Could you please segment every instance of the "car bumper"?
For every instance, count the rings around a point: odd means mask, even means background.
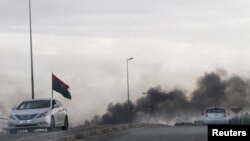
[[[222,119],[216,119],[210,120],[212,119],[208,120],[204,120],[203,123],[204,124],[208,125],[215,124],[228,124],[228,120]]]
[[[9,119],[8,124],[8,128],[9,130],[16,129],[20,129],[18,130],[25,129],[40,129],[49,128],[50,126],[50,119],[49,117],[45,117],[43,118],[34,119],[28,120],[17,120]]]

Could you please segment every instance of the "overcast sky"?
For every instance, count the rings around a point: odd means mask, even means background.
[[[125,102],[127,97],[126,84],[126,59],[132,56],[136,59],[129,61],[131,97],[133,101],[151,87],[160,86],[166,90],[176,87],[181,87],[189,93],[196,87],[196,79],[204,73],[224,69],[230,74],[236,74],[248,78],[250,73],[249,61],[250,43],[250,2],[246,0],[155,0],[31,0],[32,6],[32,16],[34,63],[35,91],[35,97],[51,97],[51,72],[69,84],[72,95],[72,100],[67,100],[55,93],[55,98],[59,99],[69,110],[74,123],[89,118],[95,114],[103,113],[109,102]],[[21,100],[31,98],[30,81],[29,31],[28,0],[0,0],[0,82],[1,86],[0,95],[0,117],[8,114],[9,108]]]

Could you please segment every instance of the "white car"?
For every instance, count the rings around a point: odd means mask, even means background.
[[[215,107],[213,108],[207,108],[203,114],[202,113],[203,117],[203,123],[206,124],[227,124],[228,122],[228,115],[229,115],[226,111],[226,110],[222,108]]]
[[[31,99],[33,100],[28,100],[21,102],[22,103],[17,106],[17,108],[13,108],[8,120],[8,127],[9,133],[15,133],[19,130],[27,130],[30,132],[34,131],[36,129],[46,129],[49,131],[53,130],[54,128],[59,127],[63,129],[63,130],[67,130],[69,125],[67,113],[67,111],[58,100],[54,99]]]

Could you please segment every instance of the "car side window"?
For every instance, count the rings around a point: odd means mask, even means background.
[[[56,101],[54,99],[52,102],[52,108],[56,103]]]

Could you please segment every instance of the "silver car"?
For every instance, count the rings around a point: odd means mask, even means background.
[[[67,130],[69,124],[68,120],[67,111],[58,100],[54,99],[34,99],[32,100],[27,100],[22,102],[15,108],[13,108],[8,120],[8,125],[9,133],[15,133],[19,130],[27,130],[30,132],[34,131],[36,129],[48,129],[46,130],[51,131],[55,128],[59,127],[63,129],[63,130]]]
[[[228,117],[229,115],[224,108],[212,107],[214,108],[207,108],[205,112],[204,114],[203,112],[203,123],[206,124],[227,124],[228,122]]]

